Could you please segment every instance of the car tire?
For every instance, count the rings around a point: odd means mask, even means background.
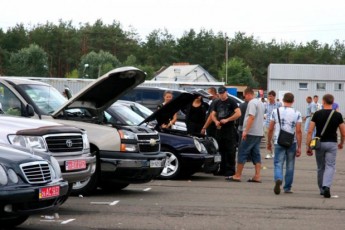
[[[182,168],[181,170],[182,166],[181,158],[176,154],[172,151],[167,149],[162,148],[161,152],[166,152],[167,156],[165,166],[162,172],[159,177],[161,179],[177,179],[181,177],[183,177]]]
[[[7,229],[11,229],[23,223],[27,220],[29,216],[27,215],[23,215],[21,216],[17,216],[12,218],[4,219],[0,219],[0,224],[1,228]]]

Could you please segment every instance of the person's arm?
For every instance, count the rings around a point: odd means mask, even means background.
[[[210,114],[207,119],[201,131],[201,134],[205,134],[205,132],[206,130],[213,121],[211,115],[212,114]]]
[[[211,117],[211,118],[217,127],[219,127],[221,125],[220,121],[217,120],[216,113],[215,111],[212,111],[210,115]]]
[[[272,151],[272,140],[273,134],[275,123],[275,121],[271,120],[269,124],[268,132],[267,137],[268,141],[267,139],[267,150]]]
[[[345,123],[341,123],[339,126],[339,128],[341,136],[341,140],[339,144],[338,143],[338,147],[339,149],[343,149],[343,148],[345,137]]]
[[[302,137],[302,130],[301,126],[302,128],[301,122],[298,122],[296,125],[296,134],[297,144],[296,155],[298,158],[301,154]]]
[[[254,115],[249,114],[248,117],[246,127],[243,131],[242,134],[242,139],[245,140],[246,138],[247,134],[249,131],[253,123],[254,123],[255,117]]]
[[[225,119],[220,120],[219,122],[222,124],[226,124],[228,122],[237,120],[241,115],[241,112],[239,108],[237,107],[234,111],[233,115]]]
[[[312,139],[312,135],[315,127],[315,122],[313,121],[311,121],[309,125],[309,128],[307,133],[306,144],[307,155],[311,156],[312,154],[311,147],[310,149],[310,144]]]

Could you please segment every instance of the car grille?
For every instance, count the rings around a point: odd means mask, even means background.
[[[83,140],[82,135],[77,134],[75,135],[50,135],[45,137],[45,138],[48,148],[49,151],[54,153],[67,152],[73,152],[82,151],[83,147]]]
[[[160,139],[158,134],[151,134],[145,135],[147,134],[137,134],[138,141],[139,151],[143,153],[155,153],[160,151]]]
[[[52,180],[50,168],[48,163],[44,161],[40,161],[36,162],[32,162],[19,165],[27,181],[31,184],[46,183],[50,182]]]

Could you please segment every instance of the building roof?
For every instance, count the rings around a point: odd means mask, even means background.
[[[188,82],[218,82],[214,77],[203,68],[199,65],[191,65],[184,63],[178,63],[169,67],[155,76],[152,80],[153,81],[167,81]]]
[[[329,65],[307,64],[270,64],[268,68],[268,79],[277,79],[284,80],[282,79],[291,80],[308,80],[337,81],[341,80],[345,81],[345,65]]]

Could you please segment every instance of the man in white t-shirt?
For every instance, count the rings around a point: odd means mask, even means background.
[[[301,156],[302,132],[302,118],[301,113],[293,108],[292,107],[294,100],[294,95],[291,93],[286,93],[283,98],[284,106],[277,109],[273,110],[270,120],[267,147],[268,150],[272,149],[271,141],[273,136],[273,130],[274,132],[274,182],[275,180],[274,193],[279,196],[281,190],[280,186],[282,185],[283,179],[285,179],[284,190],[285,193],[292,193],[292,186],[294,174],[295,158]],[[295,133],[295,139],[293,144],[289,147],[284,147],[278,144],[277,140],[281,129],[292,134]],[[286,160],[286,164],[285,177],[283,175],[283,168]],[[279,117],[277,116],[279,111]],[[280,122],[278,121],[280,116]]]

